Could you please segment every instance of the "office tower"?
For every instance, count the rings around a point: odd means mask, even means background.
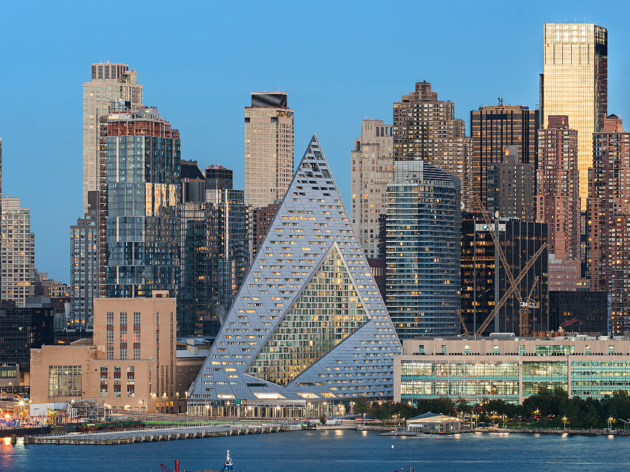
[[[514,217],[531,222],[535,221],[535,180],[534,165],[521,163],[518,157],[518,147],[514,145],[505,146],[503,162],[489,164],[487,168],[487,211],[492,215],[498,214],[503,217]]]
[[[155,290],[150,298],[119,299],[97,298],[94,302],[94,335],[92,339],[69,345],[46,345],[32,351],[30,392],[33,403],[66,402],[100,398],[114,409],[147,412],[171,413],[178,412],[173,403],[186,394],[175,390],[179,373],[177,367],[177,342],[175,331],[178,316],[175,299],[168,297],[168,292]]]
[[[50,307],[26,307],[6,306],[6,301],[0,309],[0,349],[0,364],[8,362],[18,364],[22,375],[30,370],[31,348],[38,348],[45,344],[50,346],[54,342],[54,310]],[[24,383],[23,377],[20,383]],[[26,382],[28,386],[28,376]]]
[[[412,338],[416,336],[442,336],[457,335],[462,331],[459,319],[460,293],[461,185],[458,178],[430,164],[421,161],[395,162],[393,181],[387,185],[387,256],[386,279],[387,308],[399,338]]]
[[[3,144],[2,142],[2,138],[0,138],[0,225],[3,229],[3,222],[4,224],[2,209],[2,197],[1,199],[2,193],[2,148]],[[0,300],[4,299],[4,293],[2,290],[4,282],[5,274],[3,270],[0,276]],[[3,249],[5,248],[3,240],[5,238],[0,238],[0,254],[4,253]]]
[[[288,108],[287,94],[282,92],[252,93],[250,108],[245,106],[245,203],[253,207],[263,207],[283,198],[293,176],[294,134],[293,126],[294,112]]]
[[[385,258],[385,254],[379,252],[379,216],[386,214],[387,185],[393,178],[393,126],[384,124],[383,120],[363,120],[360,137],[354,141],[354,149],[351,154],[352,223],[367,258]]]
[[[182,192],[180,209],[181,223],[181,237],[180,246],[181,250],[180,273],[181,284],[177,294],[177,305],[178,313],[177,336],[193,336],[204,335],[204,323],[208,322],[209,298],[210,254],[208,250],[208,228],[206,196],[206,180],[196,161],[181,160],[181,172]]]
[[[395,161],[421,160],[452,174],[461,180],[463,208],[470,208],[472,195],[472,148],[471,139],[465,136],[465,121],[454,118],[454,102],[438,100],[437,92],[431,91],[431,83],[426,82],[416,83],[414,92],[402,96],[401,102],[395,102],[393,106],[394,123],[393,127],[394,137],[393,157]]]
[[[525,106],[519,106],[503,105],[501,99],[498,106],[483,106],[476,110],[471,111],[471,122],[473,182],[472,187],[473,194],[479,196],[483,205],[487,207],[488,165],[503,162],[506,146],[516,145],[521,164],[534,164],[534,168],[538,169],[537,147],[536,143],[539,124],[539,110],[531,110]]]
[[[105,225],[106,236],[100,230],[101,247],[106,253],[100,256],[101,272],[105,279],[100,284],[101,293],[108,298],[126,297],[151,297],[152,290],[168,290],[171,297],[175,297],[180,280],[180,225],[179,208],[181,193],[181,145],[179,131],[172,129],[171,124],[162,117],[156,108],[143,107],[135,111],[129,109],[126,103],[118,102],[110,114],[100,120],[100,124],[105,128],[107,145],[104,158],[107,171],[104,191],[105,199],[100,206],[99,225]]]
[[[109,106],[113,100],[123,100],[128,102],[130,108],[135,111],[142,106],[142,100],[143,86],[137,83],[137,73],[129,68],[127,64],[115,63],[99,63],[91,65],[91,81],[83,84],[83,214],[89,212],[88,191],[99,191],[99,177],[106,170],[99,165],[99,149],[106,144],[101,138],[99,131],[99,117],[107,115]]]
[[[547,127],[538,131],[538,150],[539,167],[537,171],[537,193],[536,202],[537,222],[548,224],[549,232],[549,253],[554,255],[556,259],[576,261],[581,261],[580,240],[580,206],[578,160],[578,132],[570,127],[569,118],[565,116],[558,116],[550,115],[548,119]]]
[[[206,180],[206,190],[233,190],[233,173],[232,169],[228,169],[220,165],[212,165],[206,168],[205,178]]]
[[[208,206],[207,220],[208,249],[210,256],[210,325],[204,329],[204,335],[216,335],[223,322],[246,275],[249,267],[250,255],[250,233],[249,208],[244,202],[244,192],[240,190],[225,190],[207,190],[206,199]]]
[[[630,330],[630,319],[628,289],[630,282],[630,256],[627,249],[630,236],[630,133],[623,132],[622,120],[615,115],[609,115],[604,121],[602,131],[593,134],[593,167],[589,170],[588,193],[587,256],[588,275],[591,281],[591,291],[606,291],[611,297],[611,318],[613,335],[621,335]]]
[[[557,331],[565,323],[570,323],[562,330],[566,332],[574,332],[595,335],[608,335],[609,307],[609,298],[606,292],[585,291],[581,292],[571,291],[549,291],[549,306],[550,330]]]
[[[242,414],[243,410],[252,407],[255,416],[286,416],[290,408],[296,416],[307,415],[314,403],[330,412],[332,398],[338,403],[360,395],[371,398],[392,396],[393,355],[400,352],[400,345],[361,249],[317,138],[313,136],[284,200],[224,323],[196,380],[189,390],[188,412],[195,414],[226,414],[226,406],[235,403],[235,399],[246,400],[246,406],[230,408],[232,414]],[[338,304],[338,297],[344,297],[345,303]],[[344,377],[334,376],[337,369]]]
[[[277,203],[269,205],[266,207],[253,209],[252,213],[253,217],[253,241],[252,260],[260,248],[263,241],[272,223],[280,204]]]
[[[549,116],[559,115],[568,117],[572,128],[577,131],[578,141],[579,194],[581,199],[581,209],[586,211],[586,198],[588,194],[588,170],[592,165],[592,133],[601,131],[607,112],[607,29],[591,24],[545,23],[544,28],[544,72],[541,78],[540,104],[542,124],[547,123]]]
[[[1,204],[2,214],[2,300],[9,300],[14,301],[16,307],[24,307],[25,298],[34,296],[33,284],[35,273],[35,234],[30,232],[30,209],[20,207],[20,199],[4,197]]]
[[[461,261],[461,302],[462,316],[469,332],[476,332],[503,296],[510,285],[492,238],[480,213],[464,213],[462,222]],[[543,244],[547,242],[547,224],[541,223],[525,222],[515,218],[498,218],[494,224],[498,229],[498,238],[514,279],[518,277],[522,269]],[[532,297],[535,302],[539,303],[539,308],[529,310],[530,332],[549,330],[548,307],[548,253],[546,249],[538,258],[520,283],[521,297],[526,299],[538,275],[537,286]],[[483,334],[488,335],[493,332],[506,332],[518,334],[520,323],[520,306],[516,297],[512,295]]]
[[[83,217],[77,220],[77,224],[70,227],[70,256],[71,260],[70,277],[71,321],[71,327],[80,330],[93,330],[93,298],[99,297],[98,262],[98,239],[99,235],[98,222],[98,191],[88,191],[88,210]]]

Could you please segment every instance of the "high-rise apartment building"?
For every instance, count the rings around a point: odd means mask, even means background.
[[[208,250],[208,232],[207,205],[205,199],[206,178],[195,161],[181,160],[181,170],[182,192],[180,209],[181,223],[181,242],[180,278],[181,282],[177,295],[177,307],[178,311],[177,336],[191,336],[204,334],[204,324],[208,321],[209,298],[209,278],[210,254]]]
[[[544,28],[544,71],[540,81],[540,104],[542,124],[547,123],[549,116],[557,115],[568,116],[572,129],[576,130],[578,135],[578,160],[581,206],[582,210],[586,210],[586,200],[588,193],[588,170],[592,165],[592,133],[601,131],[607,112],[607,29],[593,24],[545,23]]]
[[[591,290],[607,292],[611,298],[611,315],[612,331],[614,335],[623,335],[625,331],[630,331],[630,299],[628,293],[630,282],[630,255],[628,248],[630,241],[630,133],[623,131],[622,120],[613,114],[604,119],[602,131],[593,135],[593,166],[589,171],[588,191],[587,262],[588,275],[591,281]]]
[[[510,283],[487,226],[480,213],[465,213],[462,221],[461,258],[461,301],[462,317],[469,331],[475,333],[510,287]],[[494,224],[498,231],[497,236],[513,276],[515,280],[530,259],[547,240],[547,225],[541,223],[525,222],[515,218],[498,218]],[[520,284],[521,297],[526,298],[538,276],[533,296],[533,301],[539,303],[539,308],[531,309],[529,314],[530,332],[549,330],[548,307],[548,253],[546,249],[538,258]],[[488,335],[493,332],[520,333],[520,306],[517,297],[512,294],[483,334]]]
[[[109,106],[113,100],[122,100],[127,101],[131,109],[135,110],[142,106],[142,91],[143,86],[137,83],[137,73],[129,68],[128,64],[114,63],[96,63],[91,65],[91,81],[83,84],[83,214],[89,212],[88,192],[99,190],[99,176],[104,170],[99,165],[99,149],[106,144],[101,141],[99,130],[99,117],[107,115]]]
[[[260,248],[263,241],[272,223],[280,204],[277,203],[269,205],[266,207],[253,209],[252,215],[253,217],[253,241],[252,260]]]
[[[228,405],[231,414],[239,415],[246,411],[256,416],[312,415],[313,407],[330,414],[334,403],[348,402],[360,395],[376,399],[392,395],[393,355],[401,351],[399,342],[359,244],[319,143],[314,135],[299,166],[292,184],[263,243],[196,380],[189,390],[188,411],[195,414],[226,414]],[[238,405],[235,399],[245,400],[247,405]]]
[[[77,219],[77,224],[70,227],[70,257],[71,261],[70,274],[70,285],[71,315],[70,326],[75,329],[84,330],[93,330],[93,298],[99,297],[98,260],[99,251],[98,246],[99,231],[98,226],[98,191],[88,191],[88,210],[81,219]]]
[[[35,275],[35,234],[30,232],[30,210],[26,208],[20,208],[20,198],[3,197],[1,205],[2,217],[2,300],[14,301],[16,307],[25,307],[25,298],[34,296],[33,284]]]
[[[252,93],[251,106],[245,108],[245,203],[253,207],[263,207],[283,198],[293,176],[294,136],[294,113],[288,106],[286,93],[278,92],[266,92],[262,93]]]
[[[387,187],[387,212],[386,301],[389,313],[399,338],[412,338],[416,336],[445,336],[461,334],[461,324],[459,320],[460,292],[461,185],[458,178],[430,164],[420,161],[407,162],[396,162],[393,180]]]
[[[549,230],[549,253],[562,260],[581,261],[580,240],[580,208],[579,185],[578,156],[578,132],[570,127],[569,118],[565,116],[558,116],[550,115],[548,119],[547,128],[538,130],[538,152],[539,166],[537,173],[536,222],[547,223]]]
[[[538,168],[536,139],[539,126],[539,112],[524,106],[513,106],[500,104],[496,106],[483,106],[476,110],[471,111],[471,123],[473,180],[472,189],[474,195],[478,195],[484,205],[488,205],[487,199],[488,193],[488,166],[503,162],[506,146],[517,146],[518,155],[522,164],[534,164],[534,169]]]
[[[244,192],[240,190],[207,190],[206,194],[208,227],[208,250],[210,254],[210,326],[204,329],[204,335],[216,335],[232,304],[237,293],[241,286],[249,268],[250,254],[250,208],[244,202]]]
[[[487,165],[487,211],[494,216],[497,212],[502,217],[513,217],[530,222],[535,221],[535,180],[534,165],[521,163],[518,157],[518,147],[515,145],[505,146],[503,161]]]
[[[471,139],[465,136],[465,122],[454,117],[454,103],[450,101],[439,101],[437,92],[431,91],[431,82],[416,82],[414,91],[402,96],[401,101],[393,104],[393,125],[394,141],[393,156],[395,161],[421,160],[452,174],[460,179],[463,207],[470,208],[472,193],[472,182]]]
[[[385,254],[379,246],[379,217],[386,214],[387,190],[387,184],[393,179],[393,125],[387,125],[381,120],[366,120],[362,122],[361,136],[354,141],[354,149],[351,153],[351,164],[352,220],[354,228],[367,258],[385,258]]]
[[[105,200],[101,199],[99,207],[99,225],[105,225],[105,235],[100,227],[100,248],[106,252],[98,257],[104,281],[99,281],[101,293],[108,298],[125,297],[151,297],[152,290],[168,290],[171,297],[175,297],[180,280],[180,223],[179,206],[181,195],[181,145],[179,131],[172,129],[171,124],[154,108],[145,107],[134,111],[128,108],[128,104],[119,102],[120,108],[110,109],[110,114],[102,117],[99,123],[106,135],[106,148],[101,158],[106,164]]]

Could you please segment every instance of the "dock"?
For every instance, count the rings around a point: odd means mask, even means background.
[[[223,425],[217,426],[207,425],[166,427],[128,431],[58,434],[60,435],[40,435],[24,437],[24,444],[84,445],[108,445],[129,444],[145,442],[154,442],[217,437],[284,432],[301,429],[293,425],[270,424],[254,425]]]

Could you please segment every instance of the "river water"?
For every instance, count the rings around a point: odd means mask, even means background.
[[[600,436],[596,437],[578,436],[474,433],[452,436],[386,437],[373,432],[345,431],[300,431],[282,433],[109,446],[12,445],[0,442],[0,471],[32,472],[36,471],[91,472],[136,471],[141,472],[160,471],[160,461],[173,470],[175,458],[180,460],[182,470],[221,469],[226,451],[230,450],[236,469],[257,472],[314,472],[331,471],[354,472],[393,472],[411,466],[416,472],[436,470],[521,471],[627,470],[630,466],[630,437]]]

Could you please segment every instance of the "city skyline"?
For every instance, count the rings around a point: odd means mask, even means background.
[[[159,53],[143,46],[130,51],[126,42],[143,33],[116,34],[123,31],[114,26],[108,36],[91,43],[73,40],[89,33],[88,25],[75,20],[96,8],[87,4],[67,18],[59,18],[44,6],[37,15],[29,15],[19,4],[4,8],[7,21],[2,32],[6,63],[20,64],[22,73],[4,77],[5,87],[13,92],[6,97],[5,110],[13,110],[0,116],[0,136],[3,140],[4,193],[13,198],[21,198],[24,206],[31,209],[32,232],[38,236],[35,266],[55,279],[69,282],[67,229],[82,216],[82,85],[90,80],[90,65],[97,62],[123,63],[136,71],[143,88],[143,104],[156,106],[180,128],[183,143],[182,159],[197,160],[202,168],[216,163],[234,170],[235,188],[243,188],[244,170],[243,107],[248,105],[251,92],[279,89],[289,94],[291,107],[296,113],[295,142],[305,141],[315,131],[326,141],[331,170],[340,176],[349,175],[349,155],[362,118],[375,118],[392,123],[392,103],[409,91],[409,83],[425,80],[433,83],[441,98],[456,103],[455,118],[463,119],[470,135],[469,113],[482,105],[493,105],[501,95],[506,104],[523,105],[535,110],[538,100],[538,75],[543,72],[543,35],[545,22],[590,21],[609,30],[608,111],[624,117],[629,106],[622,82],[628,67],[622,51],[630,42],[630,36],[620,22],[625,4],[612,16],[593,17],[596,11],[587,3],[524,9],[517,22],[505,20],[499,8],[483,18],[497,26],[496,35],[509,34],[515,25],[526,31],[517,44],[510,43],[510,58],[497,61],[494,54],[481,55],[461,48],[461,43],[475,32],[475,8],[464,4],[450,15],[449,24],[456,23],[458,32],[420,55],[418,61],[391,68],[385,67],[358,79],[355,72],[358,62],[376,57],[401,58],[391,47],[407,35],[387,25],[383,33],[387,40],[378,39],[369,48],[346,27],[358,19],[372,28],[421,7],[402,2],[374,16],[377,3],[365,5],[365,10],[357,12],[349,5],[338,6],[337,15],[324,25],[325,36],[315,44],[300,32],[303,7],[287,4],[281,17],[294,42],[285,46],[289,67],[276,68],[265,54],[257,54],[251,46],[256,30],[249,28],[267,14],[253,5],[237,16],[227,6],[197,7],[185,6],[173,19],[177,32],[163,32],[166,45]],[[430,6],[430,14],[417,25],[435,33],[446,24],[445,7]],[[130,14],[144,13],[146,20],[158,26],[164,21],[140,2],[131,6]],[[40,70],[53,70],[51,62],[59,63],[53,52],[53,45],[64,53],[64,74],[42,74]],[[35,32],[32,37],[13,48],[17,33],[27,19]],[[177,51],[177,65],[171,68],[157,67],[156,56]],[[24,166],[38,169],[31,184],[37,191],[26,192],[21,171]],[[339,178],[340,191],[345,201],[350,202],[350,178]],[[456,73],[469,66],[488,73],[469,75]],[[507,45],[496,44],[497,57],[506,57]],[[209,34],[204,26],[204,19],[217,26]],[[314,59],[319,63],[314,73],[306,72]],[[327,4],[315,6],[315,13],[324,14]],[[224,24],[215,23],[214,16],[226,15]],[[204,83],[197,93],[180,93],[198,86]],[[221,45],[207,53],[207,44]],[[64,182],[51,191],[51,182]],[[33,56],[33,61],[23,61],[23,56]],[[32,129],[38,129],[37,139],[33,139]],[[445,19],[435,23],[434,14]],[[62,29],[69,39],[57,35]],[[197,112],[202,109],[211,111],[204,115]]]

